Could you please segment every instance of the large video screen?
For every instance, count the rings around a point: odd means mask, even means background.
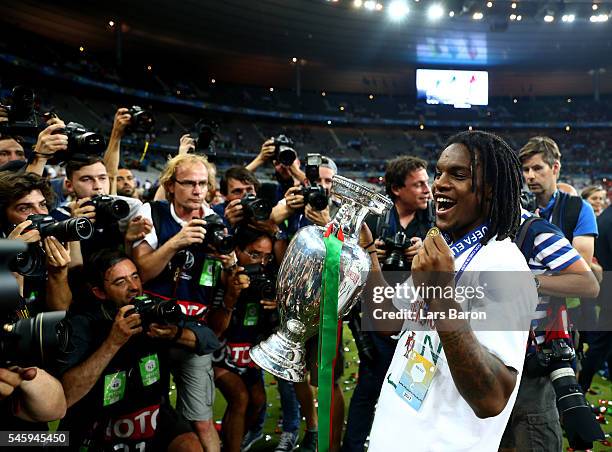
[[[441,104],[452,105],[456,108],[468,108],[474,105],[488,105],[488,72],[484,71],[446,70],[417,69],[416,77],[417,93],[417,99],[424,100],[429,104]]]

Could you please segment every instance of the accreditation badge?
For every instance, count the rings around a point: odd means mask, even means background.
[[[103,406],[107,406],[115,403],[124,398],[126,386],[126,371],[121,371],[119,372],[105,375],[104,379],[104,383]]]
[[[140,359],[139,364],[140,373],[143,386],[149,386],[159,381],[160,377],[160,371],[158,355],[155,353]]]
[[[413,348],[407,355],[408,358],[398,381],[395,387],[395,391],[398,396],[414,409],[419,411],[424,401],[433,380],[436,370],[436,365],[430,361]]]
[[[222,264],[219,260],[210,258],[207,257],[204,261],[202,272],[200,278],[199,285],[207,287],[214,287],[216,284],[220,275],[222,267]]]

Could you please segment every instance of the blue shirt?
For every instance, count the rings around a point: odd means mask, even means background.
[[[597,221],[592,206],[584,200],[582,200],[582,205],[573,235],[574,237],[579,236],[592,236],[596,237],[598,234]],[[551,221],[555,203],[557,202],[559,195],[559,190],[556,190],[546,207],[540,210],[540,217],[544,218]]]

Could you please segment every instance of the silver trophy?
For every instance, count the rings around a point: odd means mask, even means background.
[[[328,227],[308,226],[300,229],[289,245],[279,271],[277,279],[277,298],[280,314],[280,327],[278,331],[250,350],[251,359],[263,369],[280,378],[294,382],[304,381],[306,365],[305,358],[305,342],[318,333],[320,302],[322,293],[323,267],[326,251],[323,236]],[[360,229],[367,214],[383,215],[393,204],[389,198],[349,179],[334,175],[331,194],[341,201],[341,206],[330,223],[336,228],[341,228],[344,236],[340,261],[340,272],[338,302],[338,316],[341,317],[347,314],[355,303],[365,284],[371,264],[369,256],[358,244]]]

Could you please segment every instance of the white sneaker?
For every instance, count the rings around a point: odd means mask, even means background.
[[[289,452],[293,451],[296,447],[298,439],[298,432],[282,432],[279,442],[274,452]]]

